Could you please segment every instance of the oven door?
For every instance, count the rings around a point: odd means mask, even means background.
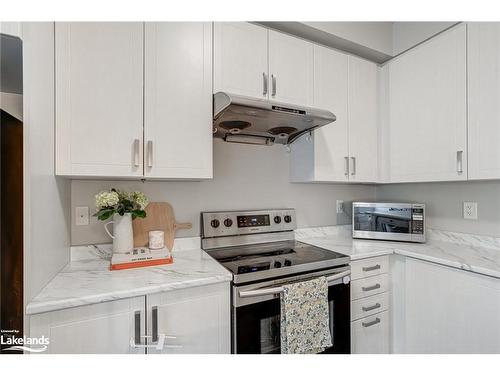
[[[272,291],[284,284],[311,278],[311,273],[306,276],[289,278],[273,281],[233,288],[232,335],[232,352],[239,354],[279,354],[281,350],[280,341],[280,294]],[[329,322],[333,346],[326,349],[323,353],[333,353],[350,354],[350,276],[344,276],[329,283],[328,298],[330,315]],[[332,274],[332,270],[314,273],[314,277],[323,276],[330,276],[338,274],[348,275],[350,271],[349,267],[343,267]],[[259,291],[265,292],[270,290],[270,293],[256,296],[244,296]]]

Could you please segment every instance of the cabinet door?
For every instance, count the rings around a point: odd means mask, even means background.
[[[197,354],[230,353],[230,288],[229,283],[221,283],[201,287],[191,288],[160,293],[147,296],[148,322],[148,330],[153,336],[157,335],[159,339],[162,334],[167,336],[164,343],[163,349],[157,350],[153,348],[148,348],[148,354]],[[157,342],[154,336],[152,344],[156,344]]]
[[[314,131],[313,136],[315,152],[315,181],[348,181],[345,159],[348,155],[348,126],[347,103],[347,73],[348,59],[347,55],[319,46],[314,46],[314,107],[326,109],[335,114],[337,120]]]
[[[374,63],[351,56],[349,56],[349,152],[350,160],[349,177],[350,181],[363,182],[377,182],[378,176],[378,148],[377,150],[378,141],[378,66]]]
[[[269,30],[269,65],[270,83],[269,88],[270,94],[269,98],[280,102],[308,106],[313,106],[313,44],[298,38],[281,33]]]
[[[327,48],[315,45],[314,50],[314,106],[331,111],[337,117],[336,121],[315,130],[312,134],[312,140],[304,135],[292,143],[291,147],[290,168],[291,180],[297,182],[348,182],[348,175],[346,159],[348,155],[348,124],[347,105],[348,59],[347,55],[337,52]]]
[[[481,22],[468,24],[468,102],[469,106],[468,139],[469,152],[468,157],[469,179],[496,179],[500,178],[500,77],[500,23]]]
[[[258,98],[268,98],[268,31],[264,28],[244,22],[223,22],[214,24],[214,92],[223,91],[240,95]]]
[[[55,30],[56,130],[56,171],[57,175],[80,176],[121,177],[143,176],[142,154],[143,108],[143,23],[109,22],[76,22],[74,23],[56,23]]]
[[[406,320],[406,353],[427,353],[431,354],[450,353],[500,353],[500,280],[490,277],[414,259],[406,258],[406,288],[405,292]]]
[[[390,174],[391,182],[405,182],[463,180],[467,179],[466,120],[466,32],[465,25],[461,24],[396,58],[389,63],[390,97]]]
[[[144,348],[132,348],[130,340],[135,340],[136,330],[136,319],[138,319],[140,329],[137,333],[141,336],[145,336],[145,296],[95,304],[34,315],[30,317],[30,337],[37,337],[46,336],[49,340],[48,350],[44,353],[57,354],[123,354],[144,353]]]
[[[164,178],[203,179],[212,177],[212,23],[189,22],[183,23],[171,22],[145,24],[145,123],[144,127],[145,141],[145,176],[151,178]]]

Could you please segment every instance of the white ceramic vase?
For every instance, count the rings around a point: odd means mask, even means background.
[[[105,230],[109,236],[113,239],[113,253],[125,253],[129,252],[133,250],[133,236],[132,217],[131,213],[125,213],[123,216],[116,214],[113,215],[113,220],[109,222],[104,225]],[[113,223],[113,233],[112,235],[107,227]]]

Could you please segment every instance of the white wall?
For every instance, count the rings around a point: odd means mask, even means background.
[[[347,201],[366,199],[373,199],[375,195],[375,187],[370,185],[295,184],[289,183],[289,155],[282,146],[257,146],[225,143],[219,140],[214,140],[214,179],[200,182],[160,182],[94,181],[72,181],[72,223],[74,223],[74,207],[79,206],[89,206],[94,213],[94,195],[101,190],[116,187],[122,189],[144,191],[152,201],[169,201],[173,206],[178,222],[193,222],[193,230],[179,231],[177,236],[199,236],[200,211],[207,210],[277,208],[292,207],[297,209],[297,219],[299,227],[334,225],[338,222],[335,210],[335,199],[341,199]],[[102,227],[102,223],[93,218],[89,226],[72,226],[72,245],[110,242]],[[340,216],[339,220],[344,221],[349,218]]]
[[[392,55],[392,30],[393,22],[301,22],[304,24],[325,32],[329,33],[383,53],[388,55]]]
[[[420,43],[438,33],[448,28],[457,23],[458,22],[393,22],[392,51],[392,55],[396,55]]]
[[[24,280],[25,302],[29,302],[69,260],[70,226],[70,184],[66,179],[54,178],[54,23],[23,23],[22,33],[23,37],[24,83],[24,215],[24,259],[25,263]]]
[[[383,185],[377,186],[376,192],[377,200],[386,201],[412,201],[426,203],[427,213],[427,226],[436,229],[500,237],[500,181],[469,181],[465,182],[455,182]],[[478,220],[465,220],[462,215],[464,201],[473,201],[478,203]]]

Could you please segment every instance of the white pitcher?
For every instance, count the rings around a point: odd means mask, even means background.
[[[125,253],[129,252],[133,250],[133,235],[132,218],[131,213],[125,213],[123,216],[116,214],[113,215],[113,221],[108,222],[104,226],[105,230],[109,236],[113,239],[113,253]],[[108,228],[109,224],[113,224],[113,234],[111,234]]]

